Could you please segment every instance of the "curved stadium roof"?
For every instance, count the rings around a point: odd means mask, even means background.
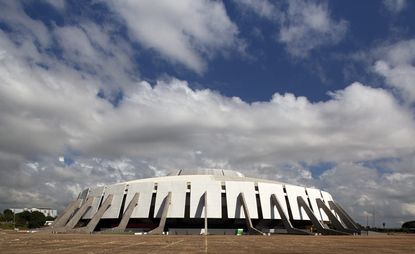
[[[52,227],[53,231],[64,232],[91,232],[99,230],[116,230],[120,231],[129,230],[153,233],[159,233],[176,229],[203,228],[223,234],[222,230],[227,229],[244,228],[249,233],[257,233],[270,232],[274,229],[280,229],[288,233],[306,234],[313,230],[325,234],[351,234],[360,232],[356,224],[346,212],[335,202],[330,194],[326,191],[269,180],[245,177],[242,173],[233,170],[211,169],[197,169],[193,170],[177,170],[167,176],[141,179],[104,186],[87,188],[79,194],[78,198],[68,205],[67,209],[57,218]],[[80,223],[88,226],[82,227],[76,227]]]

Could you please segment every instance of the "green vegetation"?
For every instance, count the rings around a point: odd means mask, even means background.
[[[8,209],[5,209],[3,212],[3,217],[4,221],[13,221],[14,214],[12,210]]]
[[[18,228],[30,228],[28,229],[43,227],[47,220],[54,220],[54,218],[49,216],[47,217],[42,213],[38,211],[28,212],[30,211],[24,211],[20,213],[15,214],[9,209],[5,209],[2,214],[0,212],[0,227],[4,229],[13,229],[14,225]]]

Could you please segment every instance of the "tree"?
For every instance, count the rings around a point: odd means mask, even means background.
[[[45,222],[46,222],[46,218],[43,213],[42,213],[38,211],[33,211],[31,214],[28,226],[30,227],[28,228],[38,228],[44,226]]]
[[[14,215],[13,211],[9,209],[6,209],[3,211],[3,215],[4,221],[9,222],[14,220]]]
[[[16,226],[22,227],[21,226],[27,227],[28,226],[28,222],[30,219],[30,212],[28,211],[24,211],[20,213],[17,213],[16,216],[16,220],[15,218],[16,224]]]
[[[46,218],[43,213],[42,213],[38,211],[28,212],[30,211],[24,211],[24,212],[16,214],[16,224],[20,226],[26,226],[29,228],[38,228],[44,226],[45,222],[46,222]]]
[[[47,216],[46,217],[46,221],[54,221],[55,219],[56,218],[49,215]]]

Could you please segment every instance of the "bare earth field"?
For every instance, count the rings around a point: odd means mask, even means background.
[[[352,236],[296,236],[284,235],[260,236],[164,236],[100,234],[85,235],[81,234],[55,234],[33,233],[21,233],[0,231],[0,254],[13,253],[138,253],[363,253],[367,254],[378,253],[415,253],[415,235],[404,234],[398,235]]]

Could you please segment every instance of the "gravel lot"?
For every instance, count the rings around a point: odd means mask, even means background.
[[[20,233],[8,231],[0,231],[0,253],[88,253],[255,253],[356,253],[415,253],[415,235],[406,234],[394,235],[352,236],[296,236],[288,235],[254,236],[167,236],[100,234],[85,235],[81,234],[56,234],[34,233]]]

